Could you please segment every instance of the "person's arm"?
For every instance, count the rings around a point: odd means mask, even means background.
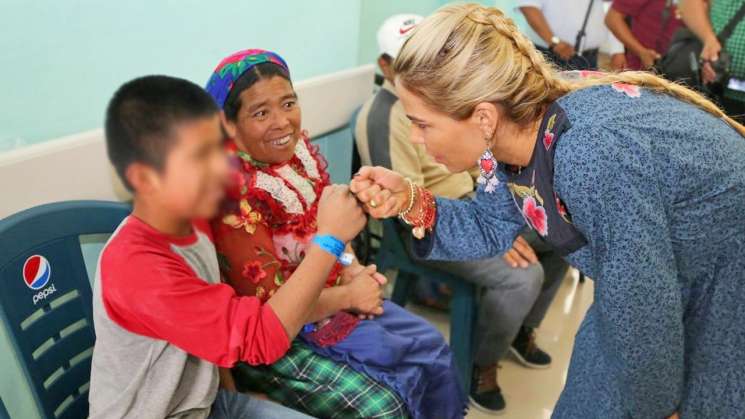
[[[281,287],[277,291],[267,304],[272,307],[286,329],[289,336],[294,337],[307,321],[324,286],[330,271],[336,260],[332,255],[314,244],[307,249],[305,257],[286,283]],[[340,240],[346,244],[354,238],[366,225],[367,219],[359,205],[347,186],[333,185],[325,188],[319,201],[317,217],[318,235],[330,235]]]
[[[413,249],[417,257],[424,259],[454,261],[480,259],[499,255],[511,248],[516,237],[525,224],[524,219],[518,210],[511,195],[503,181],[492,194],[485,192],[483,186],[479,186],[475,198],[454,200],[436,198],[437,216],[433,231],[421,240],[413,240]]]
[[[290,339],[279,318],[271,307],[264,305],[255,297],[239,297],[228,284],[211,284],[196,276],[177,255],[169,252],[159,252],[144,251],[129,255],[126,261],[111,261],[117,257],[104,255],[101,265],[102,291],[103,304],[109,317],[120,326],[130,332],[166,341],[193,355],[211,362],[221,367],[231,367],[239,360],[255,365],[271,363],[282,357],[289,347]]]
[[[612,31],[608,29],[604,46],[603,50],[610,55],[610,61],[611,69],[615,71],[623,71],[627,65],[625,54],[625,45],[616,37]]]
[[[722,47],[711,24],[708,14],[708,3],[703,0],[681,0],[678,9],[681,17],[687,27],[697,35],[704,45],[701,54],[701,58],[705,61],[702,70],[702,78],[705,83],[710,83],[716,78],[716,74],[710,63],[718,60]]]
[[[645,47],[633,34],[625,19],[628,16],[634,16],[638,14],[643,3],[637,0],[627,0],[623,1],[615,0],[605,17],[605,23],[615,37],[631,52],[640,58],[643,68],[650,68],[660,56],[655,50]]]
[[[546,44],[548,48],[565,60],[569,59],[575,55],[574,47],[570,44],[562,40],[556,45],[552,45],[552,40],[554,34],[541,9],[535,5],[528,5],[529,3],[519,7],[520,10],[525,17],[529,25]]]
[[[452,199],[436,198],[436,221],[433,231],[420,240],[413,240],[415,253],[419,258],[435,260],[470,260],[499,255],[509,249],[518,233],[525,223],[503,181],[492,194],[485,192],[483,186],[479,186],[475,199]],[[360,169],[351,182],[351,188],[359,200],[367,205],[367,210],[373,217],[384,218],[396,215],[408,205],[409,187],[401,175],[381,167],[371,167],[367,166]],[[369,207],[369,203],[373,199],[380,203],[374,208]],[[421,200],[417,200],[412,213],[419,213],[418,206]]]
[[[710,21],[708,14],[708,6],[706,1],[702,0],[681,0],[678,6],[678,10],[682,19],[686,26],[698,36],[704,44],[713,43],[719,44],[716,35]],[[719,51],[717,49],[714,56],[703,58],[715,61],[717,57]]]
[[[557,164],[556,183],[571,211],[577,227],[587,236],[595,273],[594,330],[600,340],[597,347],[602,352],[612,375],[621,385],[627,417],[666,418],[678,408],[683,392],[684,366],[684,339],[682,298],[678,283],[677,265],[670,238],[670,228],[665,210],[665,203],[669,199],[656,181],[660,175],[648,169],[655,166],[651,151],[629,145],[632,141],[612,141],[627,134],[621,129],[588,128],[576,138],[561,138],[573,147],[557,148],[556,161],[571,161],[571,166]],[[580,149],[583,153],[571,152]]]

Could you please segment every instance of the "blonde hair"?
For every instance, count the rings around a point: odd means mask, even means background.
[[[569,92],[587,87],[618,82],[641,86],[650,90],[667,94],[694,105],[723,120],[745,137],[745,127],[726,115],[720,108],[700,94],[683,86],[645,72],[631,71],[572,81],[560,77],[558,71],[499,9],[470,3],[444,6],[421,22],[414,30],[395,60],[394,67],[398,82],[422,98],[428,105],[457,119],[464,119],[470,116],[478,103],[489,102],[502,105],[512,120],[519,124],[527,124],[535,121],[548,105]]]

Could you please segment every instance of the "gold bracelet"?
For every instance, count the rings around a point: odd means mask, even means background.
[[[398,214],[399,218],[408,224],[410,223],[404,218],[409,214],[413,208],[415,203],[416,193],[416,189],[414,184],[409,178],[405,178],[409,186],[409,200],[407,208]]]

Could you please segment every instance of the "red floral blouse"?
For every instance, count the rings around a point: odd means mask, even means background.
[[[297,143],[295,156],[289,161],[281,164],[269,165],[257,162],[236,147],[234,142],[228,141],[226,145],[231,163],[231,184],[219,216],[213,220],[212,225],[224,279],[242,295],[254,295],[264,301],[268,300],[298,266],[305,254],[305,250],[316,231],[317,203],[323,189],[329,182],[325,161],[304,135]],[[337,283],[341,267],[337,264],[329,276],[328,287]]]

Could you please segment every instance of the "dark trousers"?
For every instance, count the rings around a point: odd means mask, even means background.
[[[563,70],[597,70],[598,54],[598,49],[588,50],[583,52],[582,56],[578,55],[575,55],[568,60],[564,60],[552,51],[544,47],[536,46],[539,51],[542,52],[547,59],[555,64]]]

